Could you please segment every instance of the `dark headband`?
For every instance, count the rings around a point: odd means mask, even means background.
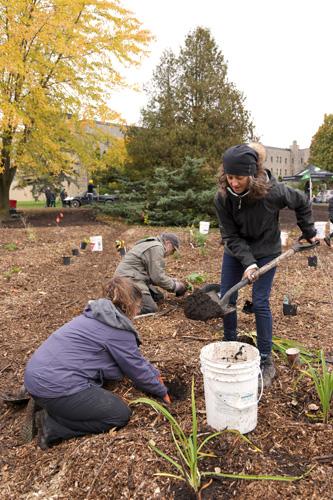
[[[234,146],[226,150],[223,157],[223,167],[225,174],[229,175],[246,176],[255,176],[257,172],[258,163],[258,155],[256,151],[245,144]]]

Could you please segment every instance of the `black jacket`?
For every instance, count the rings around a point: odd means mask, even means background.
[[[249,200],[247,196],[239,196],[228,191],[224,198],[220,192],[215,196],[215,205],[219,221],[222,238],[225,244],[225,252],[237,258],[245,268],[252,264],[256,263],[256,259],[269,256],[278,256],[281,252],[281,246],[279,222],[279,211],[286,207],[295,211],[298,225],[306,238],[312,238],[316,233],[312,217],[311,207],[306,197],[301,191],[293,189],[283,184],[270,179],[271,188],[266,196],[259,200]]]

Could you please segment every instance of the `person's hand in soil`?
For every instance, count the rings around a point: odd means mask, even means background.
[[[174,291],[177,297],[183,296],[186,293],[187,289],[186,284],[180,281],[175,280],[175,286]]]
[[[170,397],[168,393],[167,392],[163,398],[164,403],[169,404],[167,405],[171,405],[172,402]]]
[[[167,392],[163,398],[163,401],[167,404],[171,404],[171,402],[172,402],[169,394]],[[157,377],[159,382],[164,386],[165,386],[164,382],[164,378],[160,375]]]

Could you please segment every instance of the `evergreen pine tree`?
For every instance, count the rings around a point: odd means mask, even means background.
[[[172,170],[181,166],[187,156],[194,158],[204,158],[214,175],[223,152],[230,145],[241,142],[252,136],[252,125],[249,115],[244,106],[244,97],[227,78],[227,66],[222,53],[218,48],[208,29],[198,27],[186,37],[185,44],[178,56],[169,51],[163,54],[161,61],[154,74],[153,79],[148,91],[149,103],[142,113],[142,127],[129,128],[127,135],[128,152],[131,159],[127,166],[127,170],[132,177],[151,176],[155,167],[164,167]]]

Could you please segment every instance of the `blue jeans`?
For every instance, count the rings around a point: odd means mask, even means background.
[[[261,276],[252,286],[252,294],[253,310],[255,314],[257,335],[257,344],[261,355],[265,355],[270,354],[272,347],[272,316],[270,308],[269,300],[273,279],[275,274],[276,268],[274,268]],[[244,268],[240,262],[235,258],[225,253],[223,257],[221,276],[221,298],[231,288],[242,279]],[[223,317],[224,335],[225,340],[231,341],[236,340],[237,332],[237,315],[236,311]],[[257,259],[258,266],[261,267],[274,259],[274,255]],[[235,306],[238,298],[237,292],[230,297],[229,304]]]

